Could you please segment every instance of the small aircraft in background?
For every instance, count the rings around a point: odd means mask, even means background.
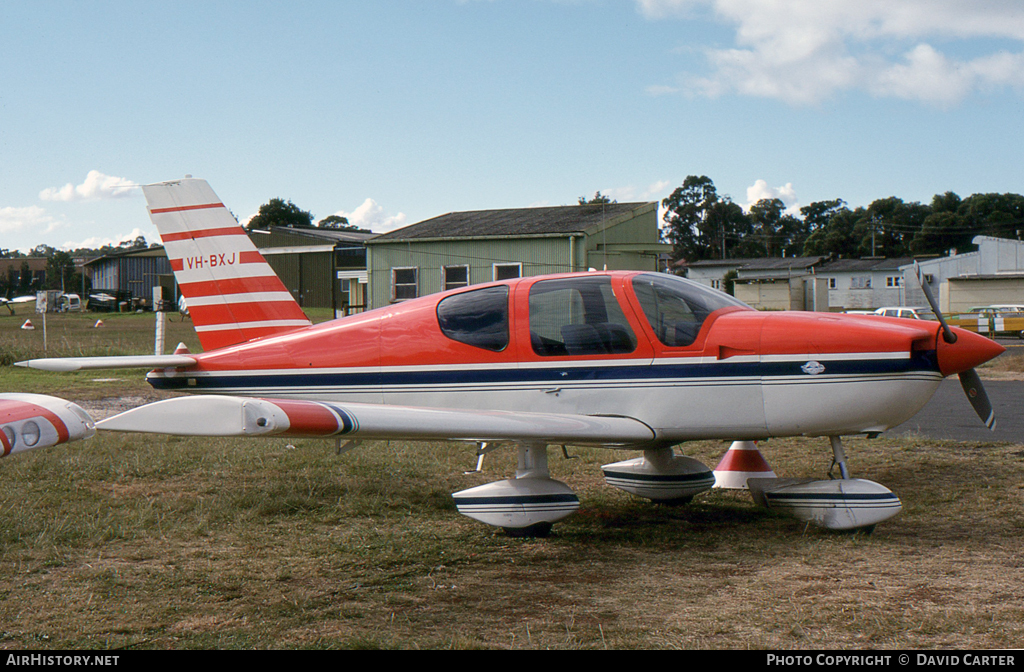
[[[976,411],[991,428],[995,418],[974,368],[1004,351],[987,338],[937,322],[803,312],[759,312],[721,292],[671,275],[646,272],[594,272],[527,277],[467,287],[406,301],[314,326],[205,180],[184,179],[143,187],[152,220],[158,229],[205,352],[166,355],[32,360],[18,364],[53,371],[121,367],[149,367],[148,381],[157,389],[194,394],[151,403],[95,423],[95,429],[180,435],[332,437],[345,450],[366,439],[446,440],[476,443],[478,458],[502,445],[514,445],[519,453],[516,476],[453,494],[460,513],[518,534],[545,534],[554,522],[576,511],[580,502],[568,486],[549,476],[548,445],[588,445],[641,451],[642,457],[604,466],[606,482],[657,501],[685,500],[714,486],[714,473],[699,461],[674,453],[673,445],[696,439],[754,440],[790,436],[828,437],[842,478],[784,483],[766,495],[827,527],[842,529],[870,526],[899,512],[899,499],[880,483],[850,478],[841,436],[878,434],[907,420],[925,405],[946,375],[958,374]],[[3,426],[5,452],[88,437],[93,425],[73,403],[0,394],[0,403],[26,417]],[[40,434],[31,447],[18,429],[36,418],[65,420],[77,429]]]
[[[32,302],[36,300],[35,295],[27,295],[11,298],[6,298],[0,297],[0,306],[6,307],[9,311],[11,315],[15,315],[14,306],[19,304]]]

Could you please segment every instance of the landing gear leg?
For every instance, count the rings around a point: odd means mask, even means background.
[[[829,436],[834,456],[832,467],[838,466],[840,471],[840,479],[848,479],[850,478],[847,466],[847,459],[840,436]],[[830,468],[828,477],[833,478],[832,473],[832,469]]]

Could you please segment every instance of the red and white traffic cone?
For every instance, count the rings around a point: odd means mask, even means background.
[[[715,488],[748,490],[747,479],[752,478],[776,478],[776,475],[758,449],[755,442],[734,441],[713,472],[716,479]]]
[[[104,324],[102,320],[97,320],[93,328],[100,328],[104,326]]]
[[[26,320],[21,327],[21,329],[26,330],[34,330],[35,328],[33,324],[32,324],[30,320]]]

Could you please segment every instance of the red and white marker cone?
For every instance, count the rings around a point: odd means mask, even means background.
[[[179,343],[172,354],[179,355],[191,354],[189,349],[183,342],[179,342]]]
[[[758,449],[755,442],[735,441],[731,446],[715,469],[714,474],[716,479],[715,488],[748,490],[747,479],[752,478],[776,478],[776,475]]]
[[[21,329],[26,330],[34,330],[35,328],[33,324],[32,324],[30,320],[26,320],[21,327]]]
[[[102,320],[97,320],[93,328],[100,328],[104,326],[104,324]]]

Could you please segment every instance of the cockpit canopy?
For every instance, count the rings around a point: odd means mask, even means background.
[[[623,297],[615,295],[611,276],[593,275],[547,279],[534,282],[529,291],[529,330],[532,349],[539,356],[626,354],[637,349],[638,339],[626,316],[630,309]],[[633,276],[631,283],[646,318],[658,339],[667,347],[691,346],[709,314],[722,308],[753,309],[728,295],[691,281],[668,275],[645,273]],[[492,351],[503,351],[509,344],[509,289],[507,285],[497,285],[451,295],[438,302],[437,317],[442,333],[454,340]]]
[[[641,274],[632,278],[632,286],[646,317],[658,339],[666,346],[674,347],[687,346],[693,343],[707,317],[718,309],[729,307],[735,307],[752,310],[749,306],[727,294],[692,281],[665,274]]]

